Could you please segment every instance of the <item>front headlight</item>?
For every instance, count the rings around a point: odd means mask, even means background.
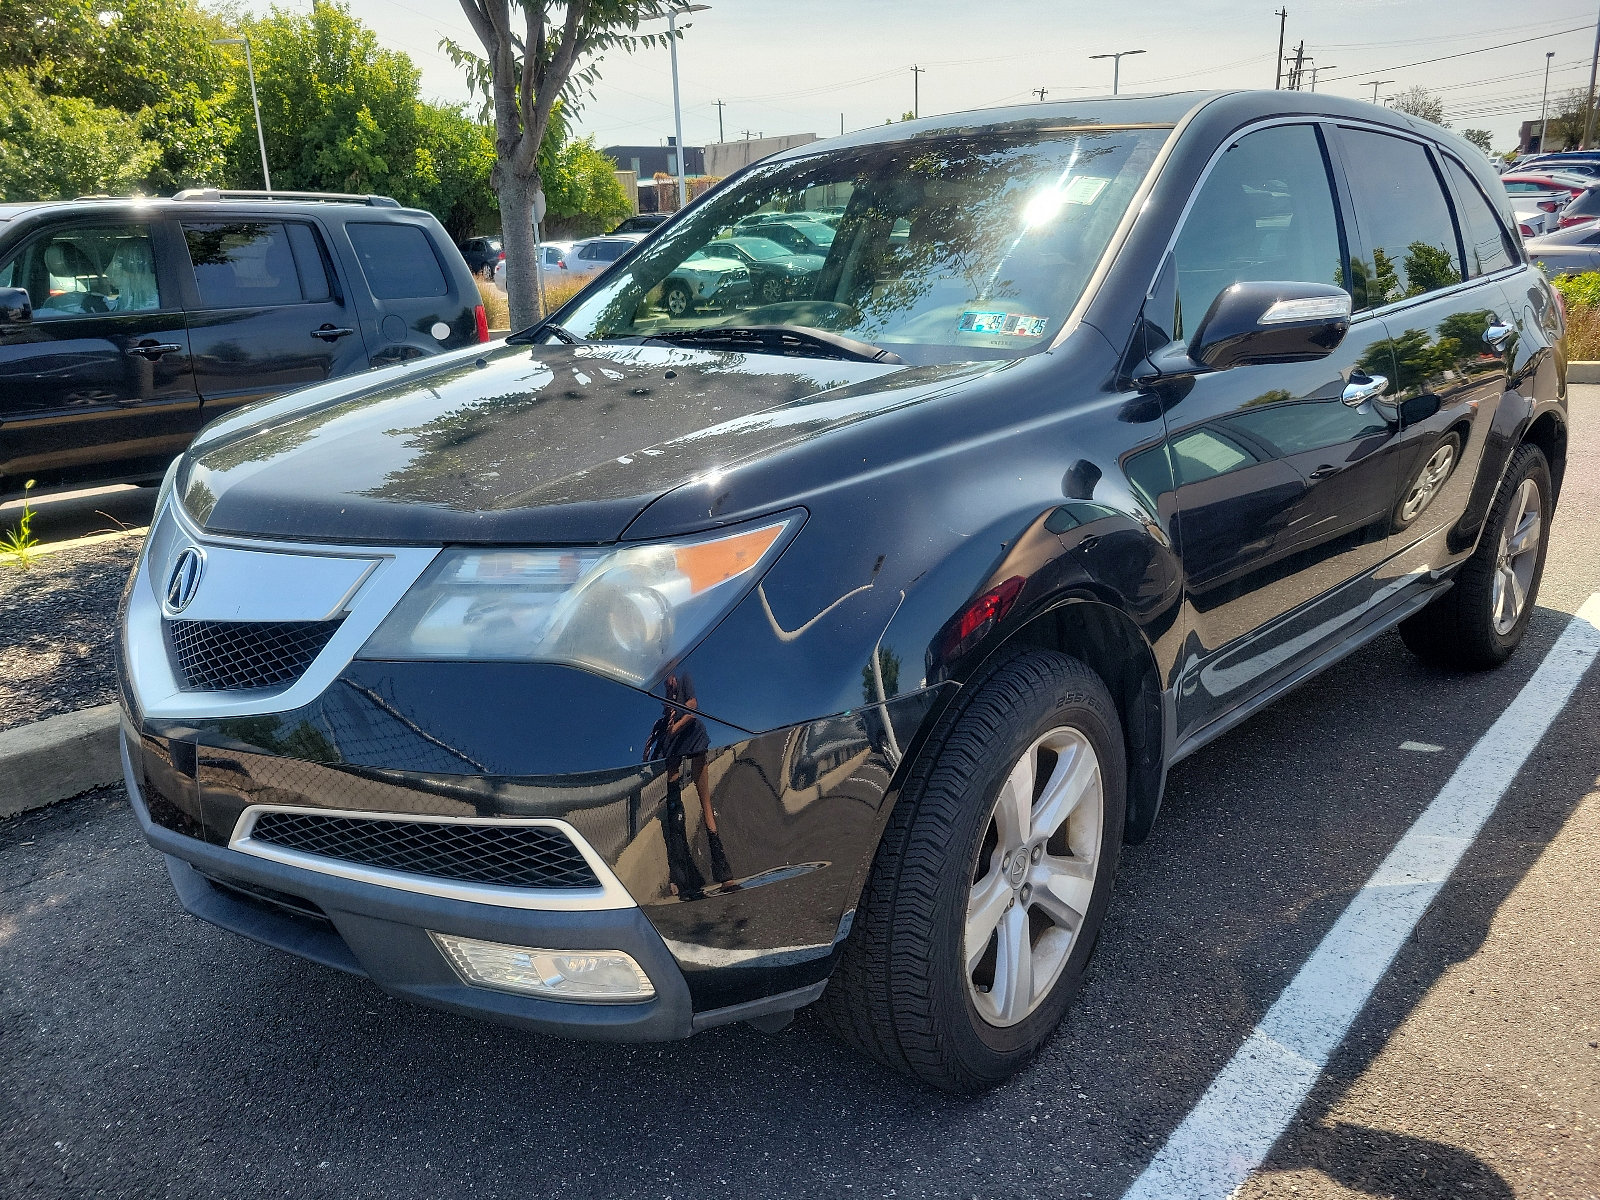
[[[739,600],[780,551],[798,518],[783,517],[712,534],[666,542],[607,548],[500,549],[450,548],[442,552],[366,642],[358,657],[387,660],[532,661],[574,664],[644,686],[685,651]]]

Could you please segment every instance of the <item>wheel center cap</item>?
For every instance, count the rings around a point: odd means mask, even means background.
[[[1019,852],[1013,855],[1007,871],[1008,879],[1014,888],[1021,885],[1026,875],[1029,862],[1027,852]]]

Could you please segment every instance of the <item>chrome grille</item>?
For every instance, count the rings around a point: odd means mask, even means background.
[[[186,691],[231,691],[284,688],[298,680],[339,627],[341,621],[257,622],[188,620],[170,620],[164,623],[174,668]]]
[[[256,816],[249,839],[301,852],[396,871],[483,884],[523,888],[598,888],[601,883],[573,842],[560,830],[544,826],[475,824],[340,817],[308,813],[266,811]]]

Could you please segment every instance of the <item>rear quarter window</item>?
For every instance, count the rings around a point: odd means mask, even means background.
[[[432,241],[424,230],[414,225],[384,223],[350,222],[346,229],[373,296],[379,299],[425,298],[448,295],[450,289],[443,269],[433,248]]]

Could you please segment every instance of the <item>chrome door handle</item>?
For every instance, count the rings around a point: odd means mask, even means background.
[[[1356,407],[1381,395],[1387,389],[1389,381],[1386,376],[1374,375],[1352,376],[1343,391],[1342,396],[1343,403],[1351,407]]]
[[[326,325],[318,329],[311,331],[311,336],[327,342],[332,342],[355,333],[354,328],[338,328],[330,325]]]
[[[148,342],[126,348],[126,354],[133,356],[138,356],[154,362],[166,354],[180,352],[184,348],[181,344]]]
[[[1501,350],[1514,333],[1514,328],[1504,323],[1496,321],[1486,328],[1483,335],[1484,342],[1496,351]]]
[[[1309,473],[1309,478],[1314,480],[1324,478],[1338,473],[1340,467],[1329,464],[1324,464]]]

